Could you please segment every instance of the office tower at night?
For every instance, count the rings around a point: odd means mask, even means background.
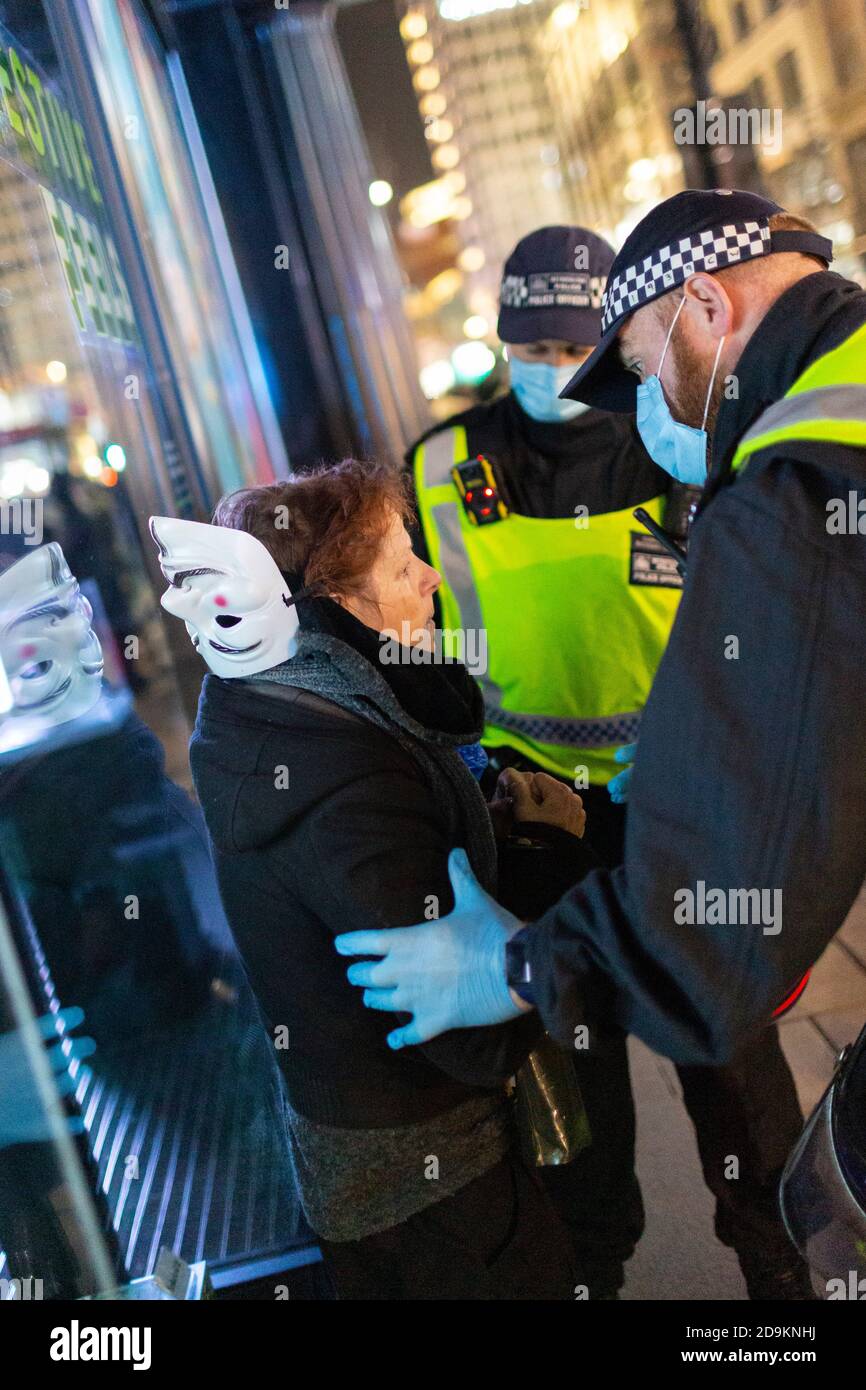
[[[712,0],[704,7],[717,35],[718,49],[712,68],[714,91],[723,101],[729,92],[745,93],[748,107],[780,113],[778,138],[756,143],[756,158],[769,196],[790,210],[808,218],[835,242],[834,270],[862,279],[866,238],[866,97],[862,77],[866,53],[866,8],[855,0],[745,0],[733,5]]]
[[[480,0],[413,0],[401,17],[401,30],[436,173],[451,176],[457,200],[455,215],[463,246],[461,268],[466,272],[472,309],[494,317],[501,265],[518,239],[537,226],[571,221],[572,209],[564,181],[553,113],[545,80],[540,36],[555,6],[554,0],[529,0],[509,5]]]
[[[555,113],[563,177],[578,221],[594,227],[616,244],[654,204],[685,186],[683,161],[673,139],[671,110],[690,99],[689,72],[672,5],[663,0],[613,0],[589,5],[578,0],[564,0],[549,14],[542,38],[545,72],[551,107]]]

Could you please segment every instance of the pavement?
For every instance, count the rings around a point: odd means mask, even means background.
[[[703,1183],[693,1131],[682,1101],[678,1078],[672,1064],[633,1038],[630,1043],[631,1066],[638,1121],[638,1172],[643,1191],[647,1217],[646,1232],[628,1268],[623,1298],[627,1300],[742,1300],[747,1296],[735,1255],[716,1240],[713,1229],[713,1201]],[[848,918],[815,967],[808,988],[779,1026],[783,1049],[792,1068],[804,1117],[809,1114],[830,1081],[838,1052],[856,1037],[866,1022],[866,884]]]

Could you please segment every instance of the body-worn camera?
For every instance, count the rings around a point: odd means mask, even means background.
[[[482,454],[451,467],[451,475],[458,490],[467,516],[471,524],[480,526],[503,520],[508,516],[508,509],[502,500],[490,461]]]

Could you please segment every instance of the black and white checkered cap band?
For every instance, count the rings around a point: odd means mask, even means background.
[[[768,253],[771,248],[771,234],[767,218],[726,224],[700,232],[654,251],[638,264],[629,267],[609,280],[603,298],[602,335],[623,316],[681,284],[691,275],[699,271],[714,271],[733,264]]]
[[[503,278],[500,297],[501,307],[534,309],[560,307],[598,309],[602,307],[605,277],[570,271],[548,272],[526,275],[508,275]]]

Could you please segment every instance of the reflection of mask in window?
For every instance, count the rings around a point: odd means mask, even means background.
[[[54,541],[25,556],[0,575],[0,652],[13,700],[10,716],[32,716],[54,726],[75,719],[92,708],[100,697],[103,661],[99,640],[91,628],[92,610],[70,571],[60,546]]]
[[[183,620],[194,646],[214,673],[224,678],[243,677],[275,667],[295,653],[298,622],[295,605],[289,606],[290,592],[272,556],[260,541],[248,533],[229,528],[164,517],[151,517],[150,530],[160,549],[160,568],[171,586],[161,598],[163,608]]]

